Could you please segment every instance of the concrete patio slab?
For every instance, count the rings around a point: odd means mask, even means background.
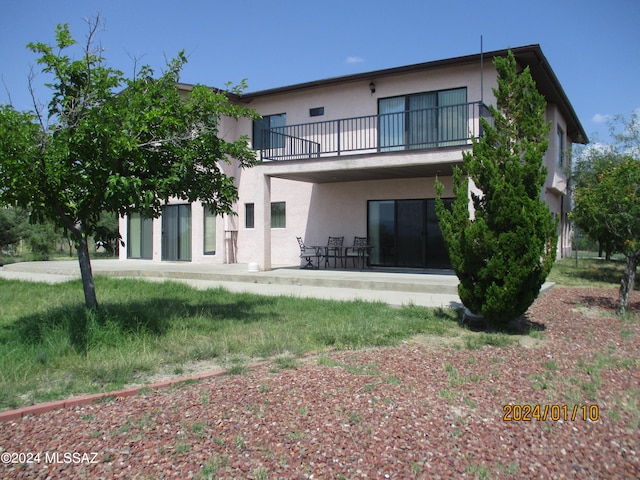
[[[438,307],[459,306],[460,302],[457,293],[458,278],[450,271],[402,270],[370,269],[365,271],[333,269],[307,270],[291,266],[276,266],[271,271],[251,272],[246,264],[231,264],[217,265],[182,262],[155,262],[140,260],[97,259],[92,261],[92,269],[95,276],[135,277],[156,281],[172,280],[186,283],[200,289],[222,287],[235,292],[248,292],[265,295],[283,295],[338,300],[355,300],[378,301],[393,305],[413,304],[428,307]],[[0,270],[0,277],[30,281],[53,282],[80,278],[77,260],[67,261],[27,262],[4,265]]]

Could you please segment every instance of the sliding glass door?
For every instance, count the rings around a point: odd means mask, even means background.
[[[420,199],[416,200],[394,200],[368,201],[368,236],[373,247],[370,258],[371,265],[381,266],[419,268],[450,268],[450,261],[444,243],[435,211],[435,199]],[[444,198],[445,206],[450,207],[452,200]]]
[[[425,246],[426,228],[426,218],[424,206],[425,200],[399,200],[395,202],[395,219],[396,229],[395,234],[396,256],[396,266],[403,267],[417,267],[426,266],[426,250]]]
[[[381,99],[379,102],[379,144],[380,150],[384,152],[398,150],[403,150],[405,147],[405,137],[406,123],[405,112],[406,108],[405,103],[405,97],[396,97],[394,98]]]
[[[163,208],[162,219],[162,260],[179,261],[191,261],[191,205],[168,205]]]
[[[459,88],[450,90],[438,91],[379,99],[379,148],[382,152],[410,149],[417,149],[456,145],[466,142],[469,136],[467,94],[467,88]]]
[[[395,264],[395,201],[368,201],[368,235],[370,243],[374,247],[370,254],[370,261],[371,265],[391,266]]]
[[[152,259],[153,255],[153,220],[150,218],[144,218],[138,213],[131,213],[128,218],[128,222],[127,257],[134,259]]]
[[[437,122],[438,116],[437,103],[438,95],[435,93],[428,93],[424,94],[412,95],[407,98],[407,111],[408,122],[407,135],[408,139],[407,144],[407,148],[412,149],[427,148],[437,146],[438,137]]]
[[[438,104],[441,108],[438,109],[438,142],[439,146],[448,146],[465,144],[470,134],[468,120],[467,93],[466,88],[462,89],[456,89],[438,92]]]

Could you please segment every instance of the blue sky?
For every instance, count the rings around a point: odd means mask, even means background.
[[[0,103],[11,103],[19,110],[31,109],[31,103],[26,80],[31,67],[37,69],[36,56],[24,47],[30,41],[53,42],[57,23],[70,23],[72,33],[77,40],[85,39],[87,27],[83,19],[101,13],[106,28],[99,36],[108,64],[132,75],[134,57],[160,71],[166,60],[183,48],[190,59],[181,79],[185,82],[218,86],[247,79],[249,92],[331,77],[478,53],[482,36],[485,51],[539,43],[592,141],[608,141],[607,117],[618,114],[629,117],[640,105],[640,2],[636,0],[539,0],[534,2],[517,0],[395,0],[326,0],[313,2],[302,0],[221,0],[172,2],[165,0],[142,1],[138,0],[0,0]],[[50,99],[45,88],[40,86],[36,93],[44,104]]]

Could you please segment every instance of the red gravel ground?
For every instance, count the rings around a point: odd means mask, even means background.
[[[205,381],[142,393],[135,396],[68,410],[60,410],[0,424],[0,448],[4,462],[10,452],[32,455],[33,463],[0,465],[1,478],[236,478],[240,479],[367,478],[519,478],[640,479],[640,305],[640,292],[633,292],[634,318],[620,321],[613,313],[617,292],[613,290],[556,288],[542,295],[529,311],[526,320],[543,329],[537,335],[520,337],[522,345],[473,349],[411,340],[400,347],[333,353],[299,362],[297,369],[275,369],[273,365],[256,368],[242,375],[217,377]],[[504,421],[505,407],[517,419],[527,412],[523,405],[542,406],[529,414],[531,421]]]

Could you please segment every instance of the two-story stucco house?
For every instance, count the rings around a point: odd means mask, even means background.
[[[297,235],[310,245],[325,245],[329,236],[344,236],[346,246],[357,236],[368,237],[371,245],[370,264],[376,266],[428,268],[445,268],[450,265],[439,230],[434,205],[436,176],[451,196],[451,167],[462,164],[462,150],[471,150],[471,138],[482,135],[479,118],[488,114],[486,105],[496,103],[492,91],[497,85],[497,73],[492,63],[493,57],[507,55],[504,50],[339,77],[245,94],[232,100],[246,104],[263,116],[260,121],[222,119],[221,131],[231,140],[247,134],[262,163],[247,170],[224,164],[225,173],[234,177],[240,193],[235,217],[213,217],[200,205],[175,201],[166,206],[161,218],[152,220],[136,216],[120,219],[121,234],[126,246],[120,250],[120,259],[139,258],[157,261],[183,261],[215,263],[257,263],[262,271],[277,265],[295,265],[300,263]],[[569,254],[571,230],[566,217],[570,207],[566,174],[572,143],[587,143],[587,137],[567,97],[538,45],[511,49],[520,67],[529,66],[535,82],[548,103],[546,116],[551,125],[550,141],[545,160],[548,176],[541,195],[559,220],[558,256]]]

